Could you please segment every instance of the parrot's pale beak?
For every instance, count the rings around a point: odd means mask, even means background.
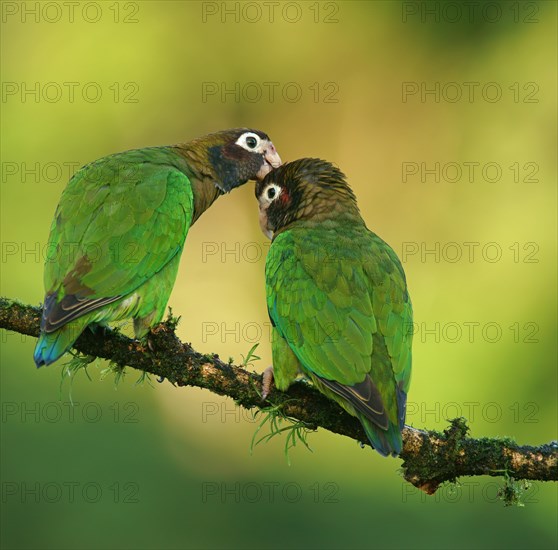
[[[267,142],[263,144],[263,149],[264,163],[256,175],[256,178],[261,181],[272,169],[279,167],[282,163],[281,159],[275,148],[275,147],[271,141],[267,141]]]

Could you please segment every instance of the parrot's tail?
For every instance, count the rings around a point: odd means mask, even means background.
[[[399,422],[401,428],[390,420],[384,407],[384,402],[377,388],[368,375],[361,383],[348,386],[310,374],[310,378],[322,393],[339,403],[348,413],[358,418],[361,423],[370,442],[374,449],[383,456],[398,456],[402,449],[402,439],[401,430],[404,424],[404,413],[400,415]],[[405,395],[402,391],[402,396],[397,398],[399,407],[404,411]],[[381,414],[376,411],[381,410]],[[387,424],[387,429],[383,428]]]
[[[385,430],[379,427],[364,416],[359,414],[358,417],[362,424],[369,440],[375,450],[384,456],[397,456],[401,453],[402,447],[402,436],[399,427],[390,422],[388,430]]]
[[[37,367],[51,364],[60,358],[72,345],[84,329],[88,322],[82,322],[82,318],[70,323],[51,333],[47,333],[41,332],[34,353],[34,360]]]

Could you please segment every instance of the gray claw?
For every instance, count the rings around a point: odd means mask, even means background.
[[[274,377],[273,376],[273,367],[271,366],[264,370],[262,377],[262,401],[266,400],[271,390],[273,382]]]

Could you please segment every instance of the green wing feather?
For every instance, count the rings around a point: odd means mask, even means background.
[[[103,322],[125,317],[147,317],[151,312],[164,310],[176,273],[179,257],[193,217],[193,194],[185,163],[166,148],[151,148],[121,153],[107,157],[88,165],[75,174],[64,191],[52,224],[45,270],[45,286],[47,291],[41,329],[46,333],[51,333],[93,311],[100,311],[110,304],[115,304],[101,315]],[[118,311],[118,302],[137,292],[134,308],[127,304]],[[158,281],[158,285],[151,284],[154,277],[172,278],[172,281]],[[157,286],[164,288],[164,292],[157,292]]]
[[[72,178],[63,194],[53,222],[48,250],[55,255],[45,268],[45,285],[48,291],[77,288],[90,299],[128,294],[159,271],[181,250],[192,219],[193,205],[192,189],[188,177],[173,164],[174,156],[163,149],[155,148],[112,155],[83,168]]]
[[[299,361],[302,369],[322,391],[338,401],[351,413],[359,417],[369,432],[374,430],[374,446],[384,454],[400,451],[400,430],[404,421],[406,393],[410,382],[412,309],[402,268],[397,257],[388,245],[363,225],[354,224],[350,227],[328,226],[315,227],[294,228],[279,234],[271,246],[266,263],[267,300],[270,316],[280,336],[287,342]],[[363,420],[370,420],[382,430],[388,430],[391,441],[378,441],[376,431]]]

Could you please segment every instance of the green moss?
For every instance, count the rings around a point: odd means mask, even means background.
[[[181,316],[174,316],[172,312],[172,308],[170,306],[168,309],[168,315],[164,323],[168,328],[174,332],[176,329],[181,319]]]
[[[312,451],[307,441],[308,434],[314,430],[308,427],[304,422],[285,415],[282,409],[287,401],[279,405],[271,405],[253,412],[254,419],[263,414],[263,418],[257,427],[252,438],[250,449],[252,455],[255,446],[263,442],[267,442],[279,435],[286,434],[284,450],[285,456],[288,464],[290,467],[290,450],[296,446],[298,442],[302,443],[311,453]],[[268,427],[270,431],[257,439],[260,432],[264,427]]]
[[[151,387],[154,387],[152,383],[150,374],[149,373],[145,371],[141,371],[140,375],[138,379],[135,384],[138,385],[142,385],[146,383]]]
[[[462,417],[458,417],[450,420],[450,427],[443,431],[447,441],[453,444],[454,449],[457,450],[461,448],[461,444],[468,434],[469,430],[466,419]]]
[[[423,441],[420,450],[420,462],[414,458],[404,461],[402,468],[404,478],[417,480],[417,485],[425,485],[435,490],[441,482],[451,483],[457,483],[457,476],[455,472],[455,465],[460,459],[460,454],[469,429],[465,418],[460,417],[449,420],[450,424],[442,433],[435,431],[428,431],[429,438]],[[441,453],[432,441],[439,440],[445,442]]]
[[[73,403],[72,394],[73,381],[77,374],[81,372],[84,372],[88,379],[92,382],[92,379],[87,369],[89,365],[97,360],[97,358],[93,356],[80,353],[78,352],[73,351],[69,352],[72,357],[69,361],[63,362],[61,370],[60,394],[59,398],[62,399],[62,390],[67,379],[69,383],[69,389],[68,393],[70,402]]]
[[[522,499],[525,493],[532,485],[528,480],[516,480],[506,472],[504,477],[505,481],[503,487],[499,489],[497,496],[504,502],[504,506],[511,506],[524,507],[525,505]]]
[[[508,436],[495,436],[490,439],[491,443],[498,442],[507,447],[517,447],[517,442],[512,438]]]
[[[255,361],[259,361],[261,358],[254,353],[254,352],[259,345],[259,343],[256,343],[248,352],[246,355],[247,356],[241,355],[243,360],[241,364],[241,366],[245,368],[249,366],[253,366],[253,362]]]
[[[120,382],[126,374],[126,367],[120,365],[112,361],[111,361],[106,368],[101,371],[101,380],[103,380],[113,373],[114,377],[114,382],[116,388]]]

